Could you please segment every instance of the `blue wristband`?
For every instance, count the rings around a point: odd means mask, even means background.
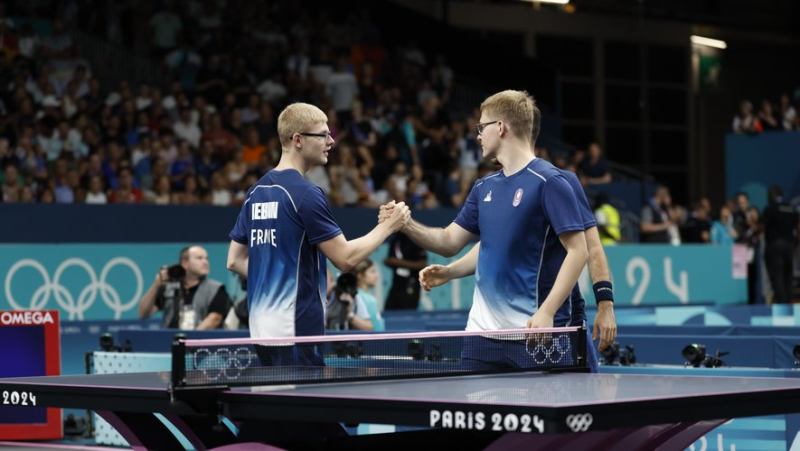
[[[593,289],[596,302],[598,305],[600,301],[609,301],[614,302],[613,290],[611,282],[606,281],[602,281],[594,284]]]

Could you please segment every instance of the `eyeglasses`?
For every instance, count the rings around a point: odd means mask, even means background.
[[[478,135],[482,135],[483,132],[486,126],[500,122],[499,120],[495,120],[497,121],[493,121],[484,123],[478,123],[476,127]]]
[[[302,136],[324,138],[326,141],[333,136],[331,134],[330,132],[327,132],[323,133],[297,133]]]

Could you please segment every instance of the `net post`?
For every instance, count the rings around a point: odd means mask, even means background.
[[[183,340],[186,337],[179,333],[174,339],[172,345],[171,385],[173,389],[185,386],[186,382],[186,365],[185,361],[186,353],[186,346]]]
[[[587,334],[587,330],[585,322],[579,327],[577,332],[578,334],[577,338],[578,348],[577,362],[579,368],[588,368],[587,351],[588,351]]]

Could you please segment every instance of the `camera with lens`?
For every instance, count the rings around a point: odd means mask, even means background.
[[[180,281],[185,277],[186,273],[185,269],[179,264],[176,264],[171,266],[163,265],[160,269],[167,269],[168,278],[165,282],[176,282]]]
[[[355,275],[350,273],[342,273],[337,279],[333,292],[333,298],[328,305],[326,316],[327,329],[332,330],[349,330],[349,324],[348,317],[349,311],[349,302],[342,299],[343,295],[349,295],[354,301],[358,292],[357,279]]]
[[[342,273],[337,279],[336,284],[334,291],[336,295],[336,299],[341,301],[341,296],[344,294],[348,294],[354,299],[358,292],[357,279],[355,275],[351,273]]]

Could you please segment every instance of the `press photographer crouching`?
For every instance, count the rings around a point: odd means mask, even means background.
[[[201,330],[221,328],[224,319],[231,307],[232,303],[223,283],[207,278],[210,271],[207,251],[199,246],[191,246],[180,250],[179,264],[168,267],[163,265],[153,283],[140,301],[138,313],[140,318],[147,319],[163,309],[163,327],[186,330]]]
[[[326,314],[326,325],[328,330],[352,330],[373,331],[373,325],[366,305],[358,294],[357,276],[351,273],[343,273],[337,279],[336,284],[330,296]]]

